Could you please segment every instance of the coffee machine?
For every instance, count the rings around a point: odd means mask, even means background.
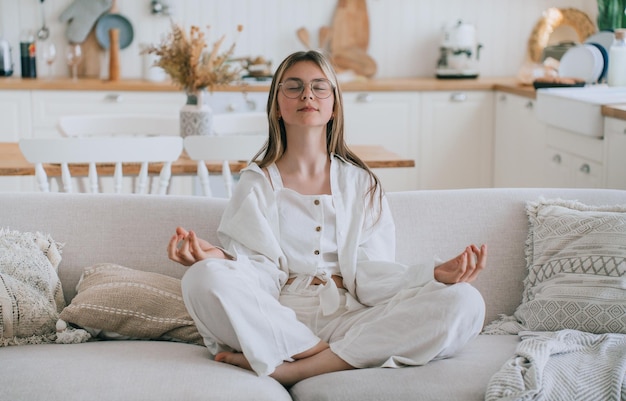
[[[440,48],[440,56],[437,64],[436,73],[436,77],[442,79],[452,79],[477,78],[479,74],[478,67],[478,63],[480,50],[483,46],[476,42],[476,31],[473,25],[464,23],[460,20],[451,26],[445,27]]]

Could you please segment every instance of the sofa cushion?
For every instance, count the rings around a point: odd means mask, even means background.
[[[530,225],[526,248],[528,274],[525,280],[522,303],[515,312],[515,316],[526,329],[536,331],[554,331],[564,329],[574,329],[594,333],[626,333],[626,205],[592,207],[579,202],[558,200],[530,201],[526,207]]]
[[[178,342],[150,341],[95,341],[86,343],[67,345],[51,344],[10,347],[1,350],[0,376],[1,400],[40,401],[157,401],[161,400],[176,401],[291,401],[288,392],[275,380],[269,377],[259,377],[252,372],[223,363],[212,361],[207,348]]]
[[[49,236],[38,232],[25,232],[4,229],[0,231],[0,345],[48,342],[54,341],[56,333],[55,325],[58,318],[58,313],[65,305],[62,288],[57,272],[58,265],[61,259],[60,252],[62,247]]]
[[[289,390],[295,401],[359,401],[368,400],[385,401],[408,400],[433,401],[444,400],[475,401],[484,401],[486,388],[491,378],[514,352],[519,342],[518,336],[508,335],[493,336],[489,335],[480,335],[471,341],[457,354],[450,358],[432,361],[425,365],[399,368],[377,368],[350,370],[315,376],[297,383]]]
[[[105,339],[155,339],[176,340],[200,344],[204,343],[184,305],[179,279],[152,272],[146,272],[108,263],[103,263],[86,268],[77,287],[78,294],[60,314],[61,319],[86,329],[93,334]]]

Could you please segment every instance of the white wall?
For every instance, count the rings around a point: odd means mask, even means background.
[[[433,77],[442,25],[461,19],[476,26],[479,43],[483,44],[480,67],[481,76],[515,76],[524,61],[528,37],[543,11],[550,7],[575,7],[587,13],[595,22],[596,0],[367,0],[370,22],[370,54],[378,64],[377,77]],[[310,31],[316,45],[317,32],[321,26],[330,25],[337,0],[163,0],[172,6],[173,12],[172,18],[187,27],[191,24],[202,26],[210,25],[213,38],[225,33],[230,40],[234,39],[237,23],[245,26],[238,38],[236,56],[261,56],[274,61],[274,66],[289,53],[304,48],[295,35],[298,27],[305,27]],[[120,13],[130,19],[135,29],[135,37],[132,45],[121,51],[121,78],[142,78],[142,59],[139,53],[139,43],[156,43],[169,28],[169,18],[150,14],[150,0],[117,0]],[[12,44],[15,75],[19,75],[19,33],[25,29],[37,30],[41,25],[42,19],[39,0],[0,0],[0,34]],[[75,0],[45,0],[44,5],[52,39],[61,50],[66,47],[65,26],[58,21],[58,15]],[[69,76],[64,61],[61,57],[52,68],[54,76]],[[41,56],[38,60],[39,77],[47,73]]]

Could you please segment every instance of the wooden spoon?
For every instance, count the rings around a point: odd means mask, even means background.
[[[297,36],[302,44],[308,49],[311,49],[310,42],[310,38],[309,33],[307,29],[303,27],[302,27],[297,30]]]
[[[326,26],[322,26],[319,30],[319,45],[320,49],[327,49],[328,45],[329,45],[332,34],[332,31],[330,27]]]

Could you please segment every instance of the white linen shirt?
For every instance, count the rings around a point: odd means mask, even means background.
[[[370,178],[366,171],[345,161],[336,155],[331,155],[330,179],[332,198],[336,213],[336,236],[339,266],[344,286],[353,299],[364,305],[371,305],[384,301],[408,285],[416,285],[414,273],[409,277],[409,267],[395,263],[395,226],[386,198],[382,199],[382,212],[378,217],[379,205],[376,195],[372,205],[369,201]],[[248,260],[254,268],[250,273],[256,275],[261,286],[278,298],[290,272],[287,259],[283,250],[279,220],[280,216],[275,192],[263,171],[254,163],[242,170],[241,176],[230,201],[224,212],[218,231],[218,236],[225,249],[238,260]],[[420,273],[427,279],[432,278],[432,271]]]

